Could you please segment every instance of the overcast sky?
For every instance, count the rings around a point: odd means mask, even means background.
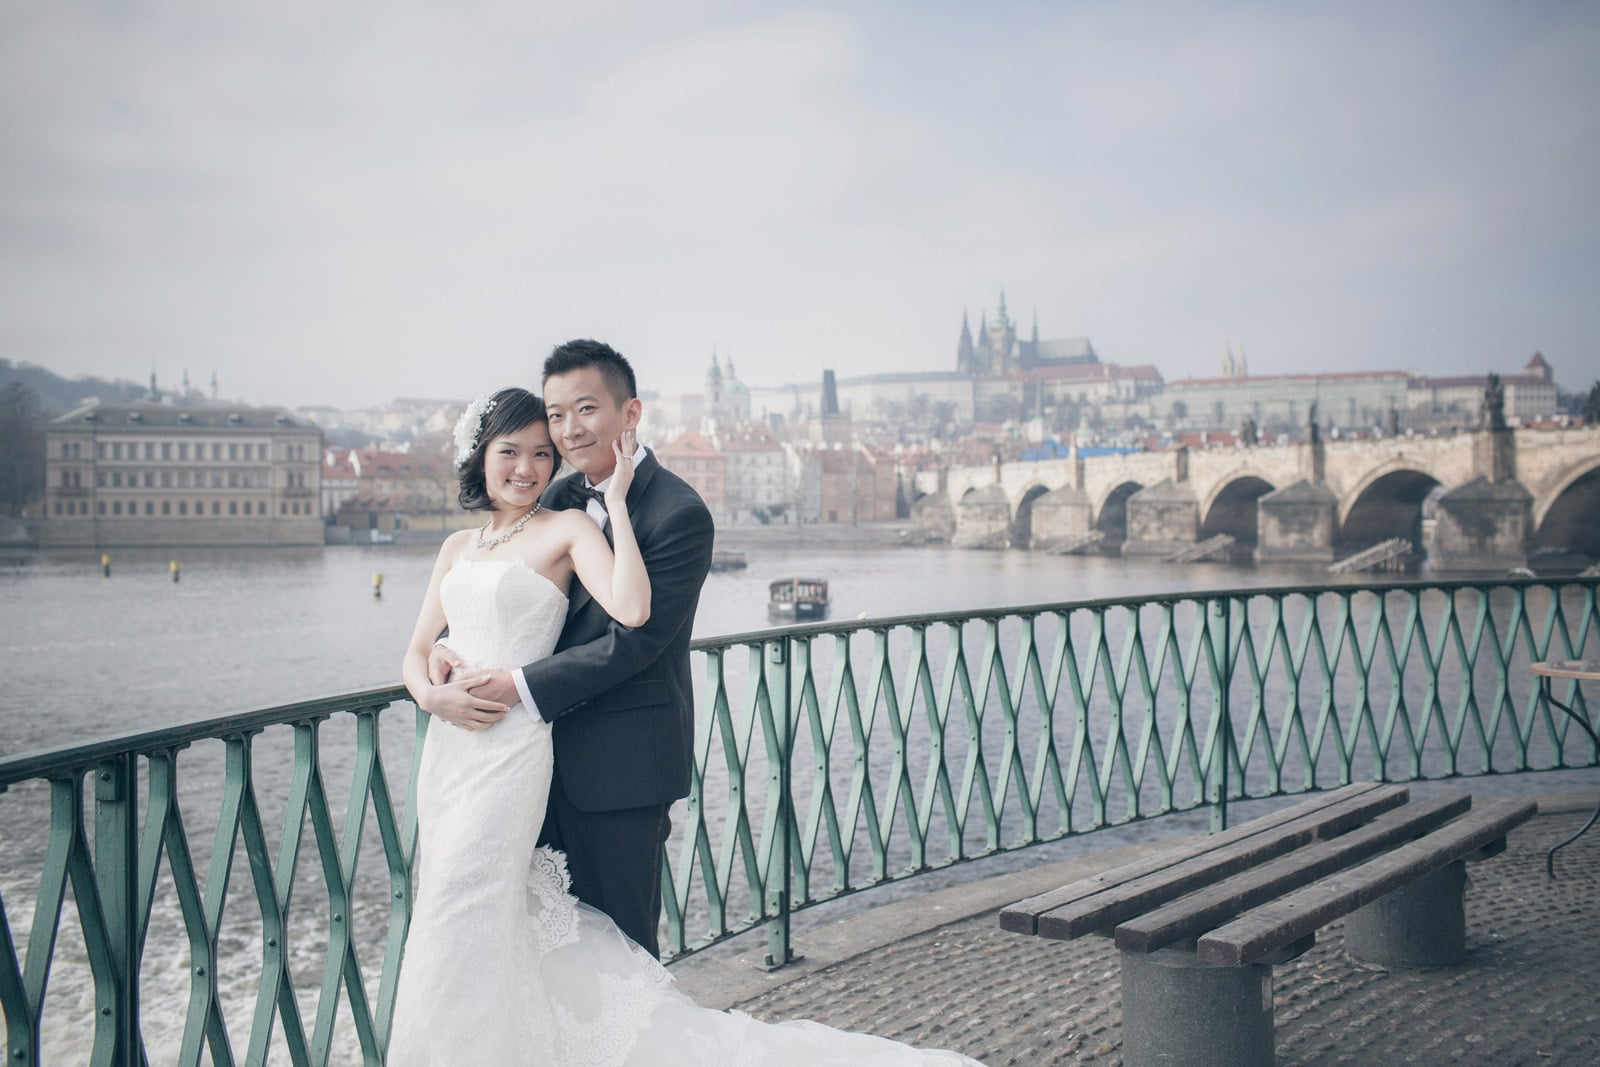
[[[1216,374],[1226,344],[1245,351],[1253,374],[1387,367],[1439,374],[1513,370],[1541,349],[1569,390],[1600,376],[1600,4],[1590,3],[1047,3],[395,2],[158,3],[0,0],[0,355],[72,375],[220,379],[222,394],[258,403],[363,406],[402,396],[464,397],[505,383],[533,384],[550,345],[576,335],[606,338],[632,358],[646,389],[696,390],[715,345],[753,385],[880,371],[953,369],[962,313],[993,315],[1001,287],[1024,335],[1089,337],[1105,361],[1156,364],[1168,379]]]

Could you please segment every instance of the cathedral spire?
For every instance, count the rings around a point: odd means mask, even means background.
[[[962,325],[958,348],[957,373],[969,373],[973,370],[974,346],[967,312],[964,307]]]

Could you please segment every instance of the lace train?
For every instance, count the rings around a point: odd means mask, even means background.
[[[668,969],[624,937],[607,917],[570,897],[563,856],[540,848],[532,868],[529,886],[531,937],[541,950],[541,982],[551,1007],[551,1058],[544,1062],[569,1067],[825,1067],[829,1065],[871,1065],[875,1067],[928,1067],[935,1064],[975,1064],[971,1059],[947,1052],[913,1049],[881,1038],[839,1031],[811,1022],[765,1024],[741,1012],[723,1012],[702,1008],[674,987]]]

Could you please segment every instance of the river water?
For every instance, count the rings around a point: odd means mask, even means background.
[[[0,757],[247,709],[397,683],[399,661],[432,567],[434,547],[386,545],[300,550],[184,550],[180,582],[172,582],[167,552],[117,552],[108,579],[95,555],[46,556],[0,570]],[[709,576],[696,622],[696,637],[711,637],[766,629],[767,583],[791,574],[827,578],[833,595],[832,621],[1228,588],[1331,584],[1324,568],[1313,566],[1174,565],[1096,556],[1061,556],[896,546],[880,530],[853,544],[844,531],[820,528],[801,537],[787,531],[733,531],[719,546],[744,552],[747,568]],[[157,901],[144,966],[146,1036],[155,1063],[175,1056],[188,987],[188,955],[181,919],[171,901]],[[48,824],[45,790],[23,786],[0,798],[0,888],[14,935],[28,929]],[[69,898],[46,1015],[47,1046],[62,1051],[56,1062],[76,1062],[87,1038],[74,1020],[86,1018],[93,1000]],[[220,789],[220,745],[184,754],[185,816],[198,865],[206,864]],[[263,813],[281,820],[290,739],[264,735],[256,756]],[[310,930],[297,946],[296,987],[306,1019],[313,1017],[323,942]],[[221,986],[239,1053],[255,991],[246,965],[235,982]],[[384,755],[392,777],[404,780],[413,744],[408,717],[384,729]],[[259,958],[259,919],[231,922],[223,944],[246,960]],[[331,791],[349,763],[350,740],[334,722],[325,738]],[[382,884],[357,918],[371,931],[383,929]],[[335,1062],[360,1062],[347,1017],[339,1029]],[[230,892],[230,914],[247,916],[253,905],[231,899],[249,892],[248,878],[237,875]],[[382,936],[365,944],[364,967],[374,979]],[[381,861],[362,861],[381,883]],[[382,597],[373,596],[374,574],[382,574]]]
[[[278,550],[182,550],[180,582],[170,580],[170,552],[123,550],[114,555],[111,578],[103,577],[98,555],[56,556],[0,569],[0,677],[7,679],[0,709],[0,756],[236,711],[398,683],[400,660],[435,559],[433,546],[385,546]],[[746,569],[709,575],[695,624],[697,638],[767,629],[767,584],[794,573],[825,578],[831,582],[832,621],[1218,588],[1329,582],[1325,568],[1298,566],[1171,565],[1098,556],[1062,556],[829,542],[804,543],[781,534],[725,539],[746,555]],[[382,597],[372,596],[374,574],[382,574]]]

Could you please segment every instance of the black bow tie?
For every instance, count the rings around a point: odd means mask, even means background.
[[[589,501],[594,499],[604,510],[605,506],[604,493],[599,489],[586,485],[580,476],[569,483],[569,501],[571,507],[582,508],[586,509]]]

